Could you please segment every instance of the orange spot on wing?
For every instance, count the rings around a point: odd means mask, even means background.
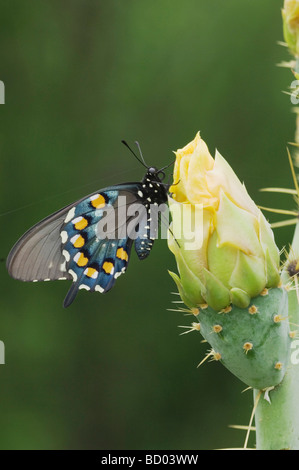
[[[94,208],[98,209],[102,208],[106,205],[106,201],[103,195],[99,194],[97,194],[91,197],[91,203]]]
[[[80,234],[74,242],[73,245],[75,248],[79,248],[83,247],[85,243],[85,240]]]
[[[74,227],[78,230],[82,230],[88,226],[88,220],[83,217],[81,217],[75,220],[75,222]]]
[[[123,260],[128,261],[128,253],[122,248],[118,248],[116,255],[118,258]]]
[[[78,266],[82,267],[86,265],[88,262],[88,258],[84,256],[84,254],[83,253],[79,253],[79,255],[76,260]]]
[[[114,266],[112,262],[105,261],[102,266],[102,267],[106,274],[112,274],[114,270]]]
[[[90,268],[87,268],[85,272],[86,276],[91,277],[89,278],[96,277],[96,274],[99,272],[96,269],[92,268],[88,267]]]

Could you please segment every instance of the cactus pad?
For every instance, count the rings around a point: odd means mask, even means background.
[[[214,352],[221,356],[220,360],[224,366],[247,385],[257,389],[263,389],[278,385],[282,380],[285,374],[289,358],[291,340],[288,319],[288,299],[286,290],[282,288],[265,289],[259,296],[252,298],[248,308],[240,308],[233,305],[219,312],[208,306],[203,306],[197,318],[200,323],[200,332],[212,347]]]

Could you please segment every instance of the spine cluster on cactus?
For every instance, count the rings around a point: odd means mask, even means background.
[[[212,349],[210,353],[215,360],[219,360],[236,376],[248,386],[262,390],[278,385],[285,375],[289,359],[292,335],[290,331],[288,320],[288,301],[287,292],[284,286],[263,291],[261,295],[253,298],[249,307],[244,309],[231,305],[220,311],[216,311],[207,305],[201,306],[196,314],[198,327],[191,326],[193,330],[198,330],[204,338],[210,345]]]

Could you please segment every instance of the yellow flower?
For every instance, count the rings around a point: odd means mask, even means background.
[[[270,226],[247,192],[246,188],[240,181],[224,158],[216,151],[215,160],[210,154],[206,144],[197,132],[195,139],[183,148],[177,151],[174,172],[174,183],[170,190],[169,204],[173,221],[169,239],[169,247],[176,257],[180,278],[176,274],[171,273],[186,304],[193,307],[205,302],[217,311],[232,303],[242,308],[248,307],[251,298],[257,296],[266,287],[276,287],[279,282],[279,255]],[[202,243],[194,249],[190,249],[190,223],[184,216],[186,207],[196,223],[194,234],[196,239]]]

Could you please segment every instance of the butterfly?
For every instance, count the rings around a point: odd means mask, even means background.
[[[72,284],[64,300],[64,307],[69,307],[80,289],[105,293],[113,287],[117,278],[127,270],[133,243],[139,260],[143,260],[149,255],[157,235],[158,225],[152,223],[154,209],[166,203],[170,184],[163,183],[165,176],[164,170],[170,165],[160,169],[146,165],[138,143],[137,144],[141,159],[135,153],[126,142],[122,141],[142,165],[146,167],[146,172],[141,182],[124,183],[101,189],[63,208],[39,222],[27,231],[15,244],[8,255],[6,265],[9,273],[13,278],[24,281],[73,280]],[[138,217],[134,217],[134,211],[139,207]]]

